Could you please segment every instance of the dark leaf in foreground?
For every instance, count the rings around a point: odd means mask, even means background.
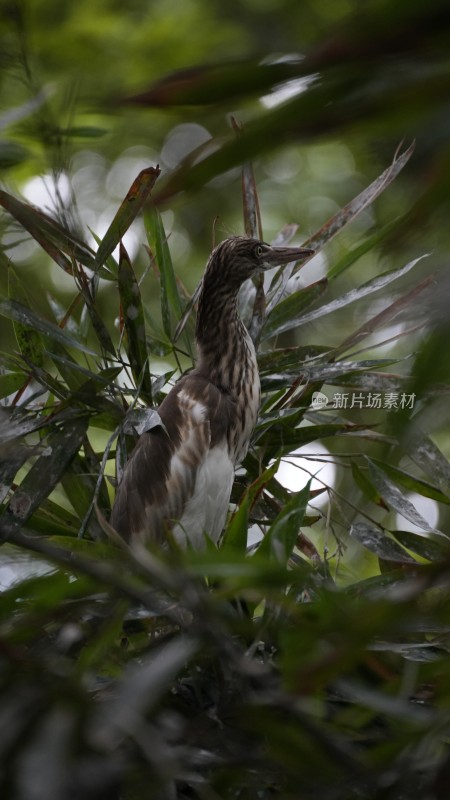
[[[67,423],[49,434],[45,444],[45,450],[31,468],[15,492],[2,519],[7,532],[21,527],[38,507],[43,500],[47,498],[60,480],[71,461],[79,449],[86,433],[88,423],[87,416]]]

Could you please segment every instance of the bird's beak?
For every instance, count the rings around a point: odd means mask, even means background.
[[[283,266],[289,263],[301,261],[314,254],[314,250],[309,248],[301,247],[275,247],[268,246],[264,254],[264,269],[269,269],[276,266]]]

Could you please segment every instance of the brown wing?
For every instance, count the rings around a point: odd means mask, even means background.
[[[204,378],[192,373],[180,381],[170,392],[158,410],[164,427],[154,428],[141,436],[131,456],[118,489],[111,517],[111,525],[129,542],[135,537],[162,544],[165,538],[165,531],[181,518],[185,505],[193,494],[198,470],[208,454],[210,448],[226,437],[234,405],[232,399]]]

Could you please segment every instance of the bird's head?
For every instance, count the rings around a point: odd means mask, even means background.
[[[237,288],[246,280],[258,272],[266,270],[276,266],[282,266],[288,263],[302,260],[315,253],[312,249],[301,247],[276,247],[256,239],[243,236],[237,236],[226,239],[213,250],[208,263],[206,273],[218,280],[226,281],[230,287]]]

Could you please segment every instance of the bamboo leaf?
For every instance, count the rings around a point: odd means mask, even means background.
[[[327,279],[322,279],[310,285],[294,292],[276,305],[269,314],[264,324],[262,332],[262,339],[264,340],[296,327],[298,323],[298,316],[310,305],[314,302],[326,291],[328,284]]]
[[[290,278],[293,272],[295,265],[294,261],[292,263],[279,268],[275,273],[272,278],[269,289],[267,293],[267,315],[272,309],[283,297]],[[286,224],[278,233],[271,244],[274,246],[287,246],[295,235],[299,226],[296,224]]]
[[[9,300],[5,298],[0,298],[0,315],[8,318],[20,324],[25,327],[36,331],[66,347],[72,347],[86,354],[96,356],[95,352],[73,336],[53,323],[46,320],[36,312],[29,308],[14,300]]]
[[[273,523],[258,548],[257,553],[258,557],[271,557],[281,563],[286,565],[296,544],[299,531],[303,521],[310,494],[310,490],[311,480],[306,485],[300,492],[292,494],[290,499]]]
[[[268,430],[259,435],[259,429],[257,428],[255,440],[258,445],[263,445],[270,448],[271,456],[273,448],[280,448],[285,453],[309,443],[330,436],[334,436],[346,433],[350,430],[355,430],[356,426],[351,426],[341,423],[332,423],[316,425],[307,425],[297,428],[292,428],[288,425],[284,427],[281,423],[272,425]]]
[[[450,463],[438,447],[429,437],[422,433],[416,434],[409,448],[409,456],[421,469],[435,481],[445,495],[450,496]]]
[[[377,230],[359,244],[347,251],[341,259],[331,266],[327,273],[327,277],[329,281],[333,280],[340,275],[355,263],[365,254],[372,251],[378,244],[401,224],[402,219],[396,218]]]
[[[75,259],[85,266],[92,267],[94,262],[94,254],[88,246],[73,234],[64,228],[55,220],[41,211],[37,210],[31,206],[18,200],[4,191],[0,190],[0,203],[31,235],[59,266],[72,275],[72,259]]]
[[[19,390],[26,380],[26,376],[21,372],[9,372],[11,373],[0,374],[0,398],[3,398]]]
[[[31,516],[27,523],[27,527],[35,532],[48,536],[69,537],[76,537],[79,527],[79,521],[76,516],[48,499],[43,501]]]
[[[66,494],[78,517],[76,535],[79,535],[80,525],[80,520],[83,520],[90,507],[96,490],[98,467],[94,474],[88,469],[84,458],[77,452],[60,479],[65,493]],[[97,539],[101,532],[95,519],[91,519],[91,525],[93,526],[92,531]]]
[[[74,580],[72,576],[65,571],[53,571],[48,574],[29,577],[10,587],[2,596],[1,612],[7,619],[19,606],[22,610],[31,607],[35,611],[43,611],[57,607],[67,598],[73,598],[94,590],[95,584],[91,579],[81,576]]]
[[[410,555],[395,541],[379,529],[364,522],[359,522],[351,526],[350,531],[350,536],[383,560],[402,563],[416,563],[415,559]]]
[[[30,151],[19,143],[17,142],[5,140],[0,140],[0,169],[4,170],[22,163],[29,159],[31,155]]]
[[[179,295],[170,252],[160,213],[154,206],[146,216],[146,226],[150,247],[155,254],[157,264],[160,270],[161,292],[161,309],[164,332],[172,341],[172,329],[170,311],[171,309],[178,321],[182,315],[182,307]]]
[[[270,376],[276,373],[294,372],[297,375],[303,367],[307,366],[307,362],[314,364],[314,362],[330,353],[330,348],[318,345],[306,345],[304,346],[292,347],[280,349],[275,348],[258,354],[258,363],[260,375],[266,375]]]
[[[152,390],[146,343],[145,321],[142,301],[139,286],[127,253],[122,243],[120,249],[120,255],[118,281],[122,312],[126,334],[127,352],[132,372],[136,385],[141,387],[142,395],[147,403],[152,404]]]
[[[244,553],[247,545],[248,531],[248,524],[249,514],[257,498],[268,484],[271,482],[279,466],[279,462],[277,459],[272,465],[265,469],[251,485],[246,490],[242,498],[238,509],[233,516],[225,531],[221,545],[221,551],[227,552],[232,551]]]
[[[340,353],[350,349],[377,329],[393,319],[405,308],[412,304],[416,297],[431,284],[432,284],[436,277],[432,274],[421,281],[409,291],[389,305],[373,318],[367,321],[356,331],[344,340],[338,347],[335,352]]]
[[[364,372],[360,372],[356,372],[345,375],[335,377],[333,381],[336,385],[347,387],[356,388],[362,391],[382,394],[388,392],[400,392],[405,383],[405,377],[394,373]]]
[[[133,182],[108,229],[103,237],[95,258],[95,263],[97,268],[101,267],[112,253],[121,240],[140,211],[150,194],[160,173],[159,168],[150,167],[142,170]]]
[[[386,463],[372,457],[372,463],[376,465],[387,475],[394,481],[410,491],[443,503],[450,505],[450,498],[433,485],[422,480],[399,468]]]
[[[448,560],[450,553],[450,539],[446,541],[441,538],[432,537],[432,534],[426,536],[408,531],[396,530],[390,530],[389,533],[405,547],[423,558],[433,562]]]
[[[246,234],[253,238],[262,240],[263,236],[260,210],[255,178],[253,168],[251,162],[246,162],[242,168],[242,188],[243,206],[244,228]],[[235,129],[241,135],[246,135],[240,127],[234,122]]]
[[[368,478],[365,472],[361,470],[355,462],[352,462],[351,469],[352,467],[352,473],[355,483],[363,493],[370,501],[387,509],[387,507],[383,499],[378,491]]]
[[[121,371],[122,367],[108,367],[100,370],[96,373],[76,362],[65,349],[59,348],[57,352],[47,353],[54,362],[68,386],[74,392],[81,390],[87,394],[91,392],[98,392],[110,386]]]
[[[246,123],[246,135],[237,141],[233,138],[209,141],[202,155],[198,154],[194,164],[189,156],[160,184],[154,198],[158,205],[181,192],[195,191],[216,175],[255,157],[256,153],[260,154],[273,148],[274,141],[278,146],[294,136],[297,141],[322,131],[329,135],[336,125],[341,129],[343,124],[348,124],[349,103],[355,108],[354,100],[348,98],[348,76],[339,70],[333,78],[325,81],[311,81],[306,91],[296,93],[291,99],[277,106],[270,111]],[[377,179],[367,198],[359,197],[357,203],[353,200],[354,208],[348,206],[346,216],[341,213],[332,226],[329,222],[315,237],[316,241],[326,242],[382,191],[403,167],[412,154],[413,145]],[[374,99],[369,92],[362,102],[358,102],[358,118],[367,120],[372,113],[379,113],[379,98]],[[333,103],[330,103],[330,91],[333,92]]]
[[[4,501],[7,496],[15,477],[20,469],[30,456],[30,452],[26,446],[18,445],[15,441],[13,447],[0,444],[0,453],[2,454],[0,460],[0,504]]]
[[[296,327],[301,326],[321,317],[347,306],[363,298],[379,291],[405,275],[427,254],[413,260],[400,269],[390,271],[370,280],[364,284],[351,290],[340,297],[302,316],[296,320]],[[277,331],[280,333],[291,328],[291,323],[287,322],[285,327],[281,326]]]
[[[321,229],[304,243],[304,247],[310,247],[317,252],[346,226],[351,222],[383,192],[397,176],[412,156],[415,147],[414,142],[405,152],[398,156],[396,155],[391,165],[374,181],[348,204],[342,208],[329,220],[323,225]]]
[[[245,553],[247,543],[248,533],[249,499],[247,494],[245,494],[237,510],[233,515],[226,529],[221,542],[220,549],[225,555],[233,552],[240,553]]]
[[[386,502],[399,513],[404,517],[420,528],[426,531],[435,531],[416,509],[412,503],[406,499],[404,495],[392,481],[389,475],[366,456],[366,460],[368,464],[370,477]]]
[[[85,306],[102,351],[109,355],[116,356],[116,351],[109,333],[101,316],[96,309],[95,302],[94,293],[88,285],[83,282],[81,289],[81,293],[84,300]]]
[[[306,366],[303,371],[310,382],[318,382],[334,384],[339,379],[346,378],[353,379],[357,383],[361,377],[363,380],[367,377],[370,381],[370,373],[367,375],[368,371],[387,367],[397,363],[398,359],[390,359],[371,359],[359,361],[338,361],[334,363],[329,363]],[[394,376],[387,373],[380,373],[381,378],[399,378],[399,376]]]
[[[3,518],[7,532],[20,528],[37,508],[43,500],[47,498],[61,479],[71,461],[79,449],[87,429],[88,421],[86,417],[70,421],[50,433],[47,439],[45,451],[40,455],[23,480],[11,499]]]
[[[13,320],[13,325],[17,343],[20,351],[25,360],[39,366],[43,364],[43,343],[42,338],[38,332],[34,329],[23,325],[18,321]],[[11,266],[8,271],[8,295],[10,300],[15,301],[28,308],[31,306],[28,294],[14,269]]]
[[[299,74],[299,63],[280,62],[272,64],[262,64],[252,60],[245,61],[216,64],[185,69],[173,72],[159,80],[146,90],[136,95],[124,98],[123,103],[141,106],[165,107],[179,104],[196,106],[210,103],[227,102],[249,92],[266,91],[271,83],[277,84],[295,77]]]

